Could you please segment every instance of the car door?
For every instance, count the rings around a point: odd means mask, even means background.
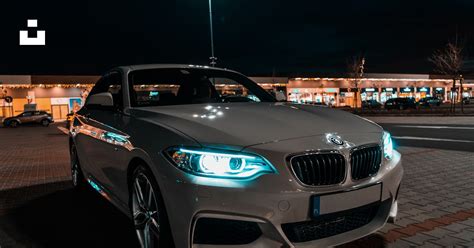
[[[33,116],[33,112],[29,111],[22,113],[20,117],[19,116],[19,120],[20,120],[22,124],[24,124],[32,122]]]
[[[124,162],[126,154],[128,151],[127,143],[123,141],[129,136],[118,129],[122,126],[123,108],[122,75],[117,70],[104,76],[97,84],[91,92],[89,96],[100,93],[108,92],[112,94],[114,102],[114,106],[105,108],[95,106],[93,107],[86,103],[85,107],[79,111],[77,116],[79,123],[74,123],[82,126],[82,129],[87,130],[85,134],[78,134],[76,137],[78,153],[85,155],[87,165],[88,177],[97,183],[113,197],[113,186],[121,167]]]
[[[32,117],[31,121],[34,122],[39,123],[43,118],[43,117],[40,111],[34,111]]]

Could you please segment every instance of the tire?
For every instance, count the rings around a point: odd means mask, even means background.
[[[81,190],[85,188],[86,184],[86,182],[79,161],[76,147],[74,143],[72,143],[70,147],[71,168],[71,179],[72,185],[75,190]]]
[[[10,127],[15,128],[19,126],[20,125],[18,121],[14,120],[13,120],[9,122],[8,125]]]
[[[44,120],[40,120],[42,121],[40,122],[42,126],[47,127],[49,126],[50,122],[50,121],[46,119],[42,119]]]
[[[175,247],[172,236],[168,218],[161,193],[152,173],[145,167],[143,165],[139,165],[134,171],[129,185],[130,199],[130,208],[133,224],[141,247],[159,248],[164,247]]]

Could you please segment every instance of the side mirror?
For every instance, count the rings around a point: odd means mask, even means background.
[[[103,92],[105,93],[100,93],[89,96],[88,100],[87,98],[86,106],[92,107],[90,106],[101,107],[113,107],[114,103],[113,102],[113,97],[111,93],[109,92]]]
[[[286,101],[287,99],[285,93],[281,91],[277,91],[275,94],[275,96],[276,100],[280,102],[281,101]]]

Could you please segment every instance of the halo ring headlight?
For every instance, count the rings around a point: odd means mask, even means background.
[[[256,177],[263,174],[277,173],[275,169],[271,163],[262,157],[259,156],[222,150],[212,150],[184,148],[172,148],[167,151],[167,153],[176,167],[191,174],[206,177],[228,178],[235,179],[242,179]]]

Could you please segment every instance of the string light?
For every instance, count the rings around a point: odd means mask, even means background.
[[[302,78],[299,77],[295,78],[289,80],[291,81],[353,81],[357,80],[366,81],[405,81],[426,82],[452,82],[452,80],[450,79],[417,79],[399,78],[401,79],[393,78],[362,78],[358,79],[350,78],[322,78],[318,77],[314,78]]]
[[[57,87],[62,88],[84,88],[86,89],[91,88],[95,85],[93,84],[5,84],[1,85],[5,88],[12,89],[23,89],[42,88],[53,88]]]

